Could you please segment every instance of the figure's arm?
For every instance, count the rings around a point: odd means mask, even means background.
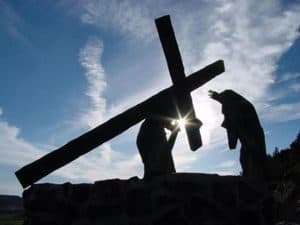
[[[238,138],[238,136],[235,124],[234,124],[237,119],[235,115],[234,114],[234,108],[228,108],[227,101],[225,101],[224,96],[224,90],[221,94],[215,91],[211,90],[209,90],[209,96],[213,99],[217,101],[222,104],[222,112],[224,115],[224,120],[221,126],[226,129],[227,133],[228,143],[230,149],[235,149],[237,144]],[[227,90],[227,94],[228,96],[228,92]],[[232,93],[231,91],[230,94]]]
[[[231,149],[235,149],[237,145],[238,137],[237,133],[235,129],[231,127],[226,127],[227,132],[228,144],[229,148]]]
[[[210,97],[215,100],[221,103],[221,98],[220,100],[221,97],[219,93],[215,91],[211,90],[207,91],[209,92],[209,97]]]
[[[178,125],[174,130],[171,131],[171,134],[168,140],[168,150],[171,151],[172,151],[173,147],[179,131],[180,129]]]

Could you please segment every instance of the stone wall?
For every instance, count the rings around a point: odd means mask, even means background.
[[[117,179],[100,181],[90,184],[37,184],[33,185],[23,193],[25,212],[25,225],[93,225],[97,224],[110,225],[166,225],[170,224],[181,225],[208,224],[212,225],[241,224],[273,224],[272,219],[272,198],[260,191],[237,176],[224,176],[201,174],[183,174],[178,173],[154,179],[150,182],[145,182],[136,177],[126,180]]]

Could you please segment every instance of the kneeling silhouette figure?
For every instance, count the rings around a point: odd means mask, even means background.
[[[177,124],[173,126],[168,122],[158,117],[153,116],[146,119],[142,124],[137,137],[137,146],[143,162],[144,164],[144,179],[148,180],[156,176],[168,174],[176,172],[172,155],[172,149],[174,145],[179,129]],[[165,131],[165,128],[172,132],[167,140],[167,135]]]

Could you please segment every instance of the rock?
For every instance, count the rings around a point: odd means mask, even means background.
[[[178,173],[159,177],[147,182],[136,178],[125,180],[115,179],[95,182],[94,184],[35,184],[23,193],[25,212],[25,220],[24,225],[44,225],[48,224],[83,225],[101,224],[126,225],[141,224],[145,225],[176,224],[184,225],[205,224],[256,224],[261,225],[272,224],[272,206],[269,195],[246,182],[240,176],[224,176],[201,174]]]

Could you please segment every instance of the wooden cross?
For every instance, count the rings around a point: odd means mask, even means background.
[[[21,184],[24,188],[32,184],[52,172],[72,161],[125,131],[142,120],[154,114],[174,118],[185,117],[189,122],[186,126],[187,134],[191,150],[195,150],[202,145],[199,127],[199,123],[195,116],[190,92],[206,83],[218,75],[224,72],[224,64],[222,60],[217,61],[198,71],[185,78],[184,69],[169,15],[155,20],[161,42],[166,58],[169,70],[173,83],[171,87],[165,89],[133,107],[114,117],[93,129],[69,142],[63,146],[49,153],[37,160],[16,171],[16,175]],[[179,109],[179,116],[176,110]]]

